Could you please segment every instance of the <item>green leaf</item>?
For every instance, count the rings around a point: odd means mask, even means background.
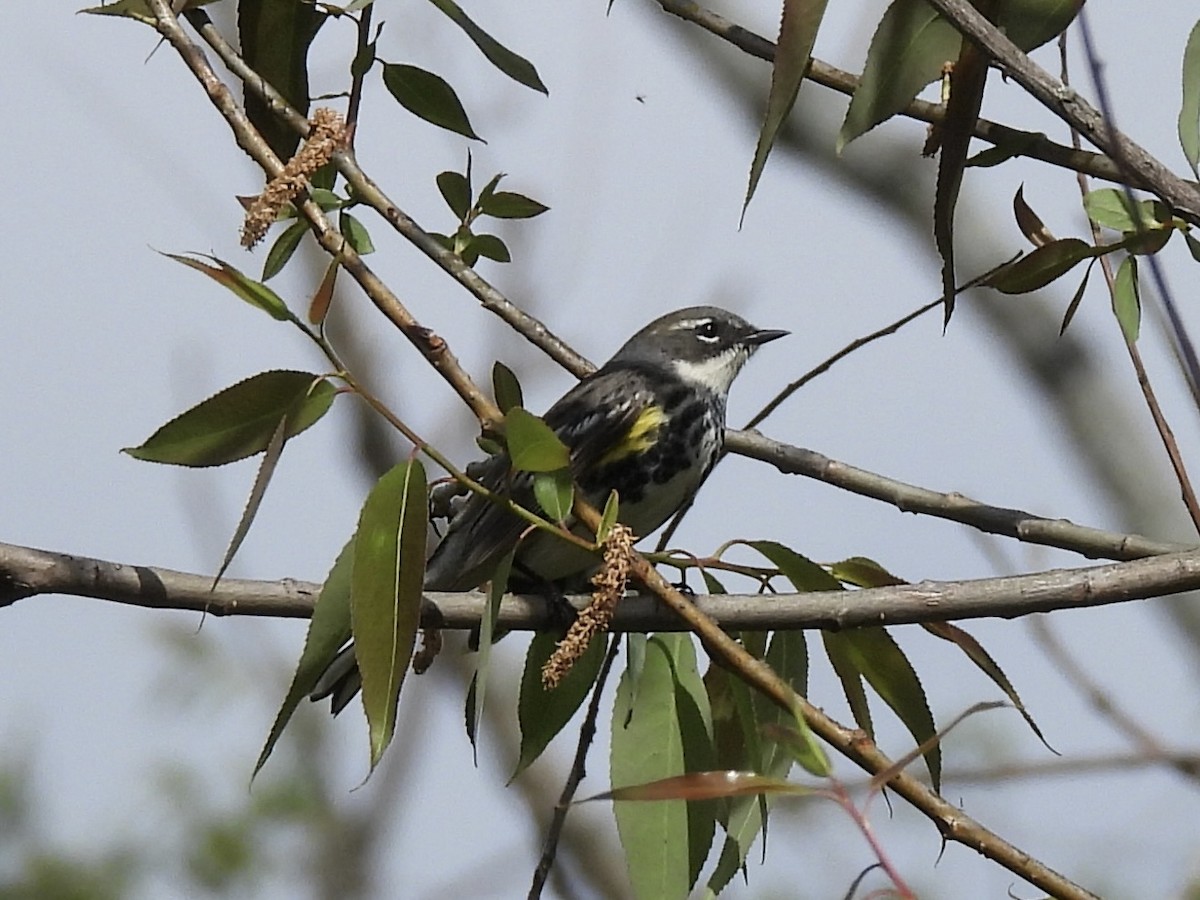
[[[246,504],[213,582],[214,590],[227,569],[244,540],[257,513],[285,445],[287,420],[285,418],[280,420],[267,445]]]
[[[538,417],[519,407],[513,407],[506,412],[504,422],[505,434],[510,457],[515,468],[531,472],[550,472],[568,467],[570,462],[569,450],[550,427]]]
[[[1189,230],[1184,232],[1186,246],[1195,262],[1200,262],[1200,240],[1193,236]]]
[[[507,247],[498,236],[487,234],[473,236],[464,254],[464,261],[468,252],[499,262],[511,262],[511,255]]]
[[[782,544],[772,541],[761,540],[745,542],[749,546],[756,550],[772,562],[791,583],[797,592],[843,590],[841,583],[824,568]]]
[[[430,123],[472,139],[481,140],[474,131],[463,107],[452,87],[439,76],[415,66],[389,63],[383,65],[383,76],[384,84],[395,99],[407,110]]]
[[[619,498],[616,490],[611,490],[606,500],[596,534],[597,543],[603,543],[607,538],[617,520],[619,512]]]
[[[375,248],[366,228],[356,217],[343,210],[339,214],[339,228],[347,243],[361,256],[373,253]]]
[[[291,683],[254,768],[253,777],[263,767],[285,727],[301,701],[310,694],[339,651],[350,639],[350,586],[354,547],[352,540],[341,551],[323,585],[316,601],[306,635],[304,647]]]
[[[86,8],[78,11],[85,14],[127,17],[151,26],[155,25],[156,21],[148,0],[117,0],[100,6]],[[182,7],[186,9],[199,7],[216,1],[214,0],[190,0]]]
[[[827,0],[784,0],[781,21],[772,70],[772,80],[767,102],[766,111],[753,158],[742,213],[743,218],[756,189],[767,159],[781,126],[792,109],[811,59],[811,52],[825,11]]]
[[[394,733],[398,697],[409,665],[419,627],[424,570],[427,516],[426,477],[419,460],[400,462],[376,482],[364,504],[356,531],[351,596],[351,618],[356,656],[362,679],[362,700],[368,721],[371,770],[375,768]]]
[[[606,653],[606,641],[595,639],[555,689],[549,691],[542,685],[541,670],[555,648],[558,639],[552,633],[540,632],[534,635],[527,652],[518,701],[518,718],[521,736],[519,760],[509,782],[513,780],[540,756],[550,742],[574,716],[594,684]]]
[[[1005,0],[997,7],[995,20],[997,25],[1019,49],[1029,52],[1057,37],[1071,24],[1081,7],[1083,0]]]
[[[861,672],[855,663],[854,657],[847,642],[840,634],[822,631],[821,634],[827,657],[842,687],[853,717],[858,726],[870,737],[874,740],[874,728],[870,709],[863,686]]]
[[[998,165],[1011,158],[1023,156],[1033,147],[1047,140],[1045,134],[1013,130],[1005,133],[995,145],[979,152],[966,160],[966,167],[990,167]]]
[[[463,174],[453,171],[443,171],[436,176],[436,183],[440,193],[447,205],[460,221],[465,221],[471,209],[471,190],[468,180]]]
[[[465,32],[494,66],[518,83],[548,95],[548,90],[542,82],[534,66],[528,60],[503,46],[471,20],[461,8],[451,0],[430,0],[433,4]]]
[[[221,465],[245,458],[266,449],[280,422],[287,418],[286,437],[291,437],[305,430],[321,418],[332,404],[336,389],[328,380],[306,372],[280,370],[261,373],[224,390],[178,416],[160,428],[142,444],[122,451],[138,459],[155,462],[201,467]]]
[[[981,283],[1006,294],[1021,294],[1040,289],[1069,271],[1081,261],[1100,255],[1105,251],[1077,238],[1063,238],[1037,248],[1025,256],[991,274]]]
[[[1039,216],[1032,209],[1023,196],[1023,185],[1021,185],[1014,196],[1013,205],[1015,218],[1021,232],[1034,247],[1040,247],[1053,242],[1055,238]]]
[[[266,312],[278,321],[297,321],[281,298],[271,289],[264,284],[249,278],[234,267],[215,257],[199,254],[217,265],[209,265],[187,256],[167,253],[161,253],[167,257],[207,275],[251,305]]]
[[[852,557],[833,564],[830,568],[831,574],[841,582],[861,587],[880,587],[907,584],[904,580],[892,574],[876,561],[865,557]]]
[[[1178,134],[1181,147],[1185,157],[1194,174],[1200,179],[1200,109],[1200,22],[1198,22],[1189,33],[1184,52],[1182,68],[1182,101],[1178,119]]]
[[[1099,225],[1121,232],[1133,231],[1138,228],[1137,220],[1130,206],[1130,202],[1125,190],[1106,188],[1089,191],[1084,199],[1084,209],[1089,219]]]
[[[1137,273],[1137,259],[1131,255],[1123,260],[1115,276],[1113,290],[1113,310],[1119,322],[1126,341],[1132,344],[1137,342],[1140,330],[1141,307]]]
[[[497,406],[502,412],[507,413],[511,408],[523,406],[523,399],[522,390],[516,375],[503,363],[496,361],[493,366],[492,373],[493,391]]]
[[[268,252],[263,266],[262,281],[268,281],[282,270],[294,253],[309,228],[307,221],[297,221],[286,228],[275,241]]]
[[[480,207],[481,212],[492,217],[504,219],[521,219],[535,217],[547,211],[549,207],[533,199],[518,193],[506,191],[492,192],[485,197],[481,196]]]
[[[502,558],[488,581],[488,604],[480,621],[475,671],[471,687],[471,701],[468,705],[470,716],[468,722],[468,732],[476,765],[478,765],[476,738],[481,723],[486,700],[490,668],[490,655],[494,641],[495,625],[501,601],[507,586],[515,549]]]
[[[834,633],[823,632],[827,647],[837,646],[844,662],[864,677],[874,690],[897,715],[919,745],[936,736],[936,729],[923,688],[910,662],[883,627],[869,627]],[[924,755],[934,789],[940,790],[941,757],[940,747],[935,741]]]
[[[614,788],[637,785],[685,773],[686,765],[670,648],[656,636],[647,640],[645,662],[635,686],[627,670],[618,686],[613,716],[609,780]],[[691,885],[690,817],[685,801],[670,800],[650,803],[614,803],[619,835],[624,850],[634,898],[686,898]]]
[[[1095,263],[1094,259],[1088,266],[1082,279],[1065,311],[1062,323],[1060,327],[1060,336],[1063,334],[1073,319],[1084,296],[1090,275]]]
[[[282,94],[285,100],[302,116],[307,117],[310,103],[307,58],[310,47],[326,17],[314,4],[285,0],[239,0],[237,7],[238,36],[241,55],[247,65]],[[274,113],[269,104],[250,91],[246,91],[245,104],[247,116],[278,156],[285,161],[293,155],[299,143],[299,134]]]
[[[883,15],[871,40],[861,78],[852,98],[837,139],[836,149],[838,153],[850,142],[907,107],[925,86],[941,77],[944,63],[957,59],[961,44],[961,35],[924,0],[894,0]]]
[[[549,472],[535,472],[533,480],[533,491],[539,506],[550,520],[562,524],[571,513],[574,497],[574,487],[569,469],[563,468]]]
[[[675,700],[683,751],[685,772],[707,772],[715,767],[712,715],[705,686],[698,671],[694,644],[690,633],[655,636],[667,649],[675,682]],[[694,885],[712,846],[718,808],[716,802],[688,801],[689,888]]]
[[[968,658],[1001,689],[1020,713],[1034,733],[1051,752],[1058,753],[1049,744],[1031,715],[1026,708],[1014,686],[997,663],[977,640],[970,634],[956,625],[946,622],[922,622],[922,627],[930,633],[959,647]]]

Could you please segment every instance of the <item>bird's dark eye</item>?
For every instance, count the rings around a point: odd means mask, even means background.
[[[719,337],[719,329],[715,321],[711,319],[707,319],[697,323],[696,334],[699,339],[708,342],[715,342]]]

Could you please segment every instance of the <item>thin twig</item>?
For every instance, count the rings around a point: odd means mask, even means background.
[[[1135,372],[1136,379],[1179,486],[1183,502],[1195,528],[1200,534],[1200,506],[1174,433],[1162,409],[1135,341],[1130,338],[1114,315],[1113,320],[1118,328]],[[1109,254],[1100,256],[1099,262],[1115,310],[1115,279]],[[1062,82],[1069,86],[1069,75],[1065,40],[1060,40],[1059,45]],[[1091,41],[1085,40],[1094,78],[1099,87],[1102,83],[1098,60],[1092,57]],[[1082,200],[1085,206],[1090,189],[1086,174],[1077,173],[1076,178]],[[1094,245],[1100,245],[1102,237],[1099,225],[1088,219]],[[1070,130],[1072,145],[1079,146],[1080,134],[1073,126]],[[1099,88],[1102,107],[1107,107],[1107,92]],[[1105,108],[1106,121],[1113,127],[1112,110]],[[1150,261],[1158,262],[1152,253]],[[1086,24],[1081,17],[1081,27]],[[1141,227],[1140,218],[1136,222]]]
[[[1165,764],[1187,778],[1200,782],[1200,769],[1195,759],[1173,753],[1166,748],[1159,739],[1119,705],[1108,691],[1095,680],[1073,656],[1045,618],[1034,617],[1029,620],[1030,629],[1046,654],[1058,667],[1067,680],[1091,705],[1097,712],[1135,745],[1143,758],[1149,762]]]
[[[620,636],[614,633],[610,638],[609,647],[594,685],[590,702],[583,722],[581,726],[574,760],[548,829],[541,856],[534,873],[528,896],[531,900],[540,897],[556,858],[558,846],[567,815],[580,783],[586,775],[586,758],[595,734],[601,698],[612,666],[619,651]]]

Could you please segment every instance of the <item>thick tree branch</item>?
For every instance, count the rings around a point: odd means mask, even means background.
[[[1014,618],[1037,612],[1084,608],[1172,594],[1200,588],[1200,549],[1120,563],[977,580],[935,581],[872,589],[794,594],[699,596],[693,602],[700,611],[728,630],[832,629],[991,617]],[[220,616],[308,617],[321,587],[317,584],[289,579],[274,581],[224,579],[213,589],[211,576],[102,560],[0,543],[0,607],[37,595],[60,594],[86,597],[149,608],[201,611]],[[477,626],[487,598],[483,593],[427,593],[423,624],[465,630]],[[688,626],[651,596],[628,596],[621,603],[612,626],[614,631],[686,631]],[[543,596],[508,595],[501,604],[497,624],[507,630],[540,630],[559,621]],[[590,597],[569,598],[580,609]]]

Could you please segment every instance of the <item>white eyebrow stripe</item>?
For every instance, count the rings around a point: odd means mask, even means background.
[[[714,321],[712,317],[703,317],[696,319],[682,320],[677,323],[675,327],[681,330],[686,329],[692,329],[705,324],[710,324]]]

